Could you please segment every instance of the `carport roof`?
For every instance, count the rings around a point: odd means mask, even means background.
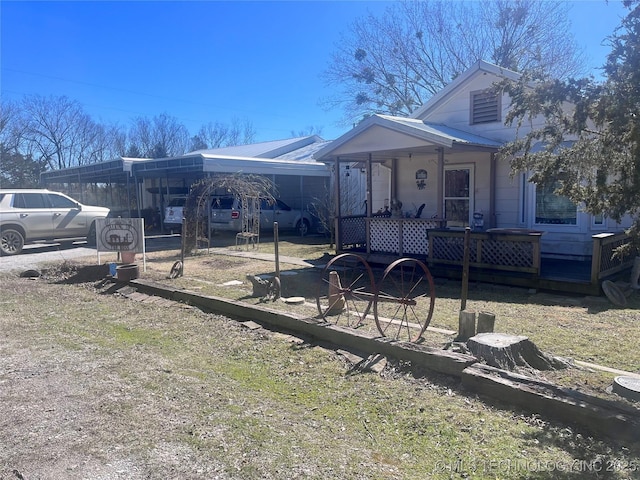
[[[259,174],[291,175],[312,176],[329,176],[329,171],[326,166],[317,162],[310,160],[299,160],[271,159],[244,157],[232,157],[220,155],[201,155],[203,162],[203,171],[214,173],[236,173]]]
[[[41,181],[44,185],[55,183],[126,183],[128,178],[135,176],[143,178],[157,178],[175,175],[188,176],[197,176],[206,173],[246,173],[315,176],[329,176],[325,166],[312,160],[313,154],[328,143],[318,136],[312,135],[304,137],[208,150],[202,150],[175,157],[155,159],[121,157],[110,161],[45,172],[41,176]]]
[[[228,157],[275,158],[301,150],[308,146],[325,141],[317,135],[311,135],[309,136],[299,137],[290,139],[261,142],[252,144],[223,147],[214,149],[200,150],[188,153],[187,155],[199,154],[204,155],[220,155]]]
[[[132,170],[134,164],[148,161],[148,159],[122,157],[109,161],[73,167],[45,172],[41,174],[41,183],[45,184],[58,183],[126,183],[127,178]]]

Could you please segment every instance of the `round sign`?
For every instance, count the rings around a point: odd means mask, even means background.
[[[106,249],[113,251],[137,251],[140,239],[140,234],[133,224],[125,219],[118,219],[107,223],[105,227],[100,232],[102,243]]]

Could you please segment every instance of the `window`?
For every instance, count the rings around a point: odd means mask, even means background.
[[[183,207],[185,206],[186,198],[184,197],[176,197],[172,199],[171,200],[167,206],[170,207]]]
[[[217,197],[219,198],[214,198],[212,202],[212,209],[221,209],[225,210],[234,208],[233,207],[234,201],[234,197]]]
[[[595,226],[599,227],[604,225],[605,224],[604,219],[604,215],[602,214],[597,214],[592,216],[593,224],[593,226]]]
[[[498,94],[490,90],[484,90],[486,91],[472,92],[471,95],[471,115],[470,124],[478,124],[496,122],[500,121],[500,98]]]
[[[53,208],[62,208],[67,209],[78,208],[78,204],[75,202],[67,198],[60,195],[51,194],[47,195],[48,200]]]
[[[43,209],[49,207],[45,203],[43,195],[38,193],[16,193],[14,201],[14,208],[37,209]]]
[[[559,195],[556,192],[560,185],[561,180],[559,179],[545,185],[536,185],[535,220],[536,224],[559,225],[576,225],[577,221],[577,205],[565,196]]]

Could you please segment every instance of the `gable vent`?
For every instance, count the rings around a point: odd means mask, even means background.
[[[499,98],[496,93],[487,91],[471,92],[471,123],[474,124],[495,122],[500,121],[500,111]]]

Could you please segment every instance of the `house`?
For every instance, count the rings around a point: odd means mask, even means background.
[[[497,156],[500,147],[517,136],[516,128],[505,126],[504,121],[510,102],[506,94],[496,94],[492,87],[504,79],[518,80],[519,74],[480,60],[432,98],[409,118],[384,115],[373,115],[342,136],[320,149],[314,156],[317,161],[333,165],[337,213],[336,226],[338,251],[359,251],[373,259],[415,256],[428,259],[431,265],[460,265],[462,258],[464,228],[472,228],[471,265],[486,269],[540,276],[542,258],[583,261],[602,256],[602,261],[608,262],[612,248],[626,240],[613,234],[624,231],[626,225],[588,214],[567,199],[556,195],[554,187],[540,188],[528,181],[528,171],[512,175],[510,162]],[[366,214],[353,214],[344,210],[343,190],[345,166],[360,168],[366,172]],[[602,250],[603,238],[609,246]]]

